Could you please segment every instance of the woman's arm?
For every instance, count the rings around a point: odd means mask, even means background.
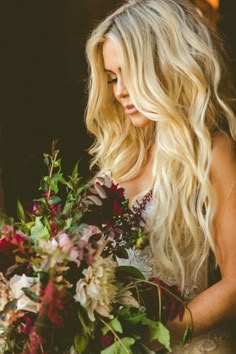
[[[236,316],[236,157],[235,144],[232,139],[222,133],[218,133],[213,137],[212,158],[211,179],[216,199],[216,209],[213,224],[213,235],[216,247],[216,255],[222,276],[222,280],[209,288],[192,300],[189,304],[193,319],[193,334],[196,335],[202,334],[219,323],[232,318]],[[169,329],[176,334],[180,338],[184,330],[185,324],[175,320],[169,324]]]
[[[222,134],[217,134],[213,139],[211,179],[216,198],[216,209],[213,224],[213,235],[216,247],[216,253],[217,261],[221,271],[222,279],[218,282],[201,293],[188,304],[193,320],[193,335],[196,336],[206,332],[218,324],[236,317],[236,158],[235,143],[228,137]],[[181,339],[185,330],[186,320],[190,323],[189,318],[185,318],[182,322],[177,318],[167,324],[167,326],[171,333],[172,345],[178,343]],[[160,346],[153,343],[152,350],[158,350]],[[185,316],[189,317],[187,310]]]

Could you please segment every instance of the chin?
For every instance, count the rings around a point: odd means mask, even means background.
[[[132,123],[135,127],[142,128],[150,124],[152,124],[152,121],[151,120],[147,118],[142,115],[138,114],[139,115],[135,115],[129,116],[129,117]]]

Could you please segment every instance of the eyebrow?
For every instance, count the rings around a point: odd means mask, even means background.
[[[108,73],[110,73],[116,75],[118,75],[116,73],[109,69],[104,68],[104,71]],[[119,67],[118,69],[121,74],[121,68]]]
[[[116,75],[115,72],[114,72],[111,70],[105,68],[104,71],[108,73],[111,73]]]

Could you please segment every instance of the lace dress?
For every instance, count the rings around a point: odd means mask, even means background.
[[[231,324],[223,324],[201,336],[194,337],[191,342],[185,345],[178,345],[172,348],[172,354],[198,354],[202,353],[227,354],[236,354],[236,326]],[[159,276],[164,281],[172,285],[173,280],[163,278],[163,273],[156,268],[154,269],[152,252],[150,246],[146,246],[143,250],[137,250],[133,249],[129,251],[129,258],[125,263],[135,266],[141,270],[147,278],[151,276]],[[197,283],[192,285],[191,288],[185,289],[184,296],[186,303],[192,299],[207,288],[209,283],[209,275],[212,279],[212,274],[215,270],[214,267],[209,267],[210,262],[206,262],[202,269]],[[144,219],[148,217],[152,207],[152,192],[150,191],[138,202],[132,204],[134,211],[141,214]]]

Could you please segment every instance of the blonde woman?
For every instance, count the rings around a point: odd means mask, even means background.
[[[123,187],[131,205],[137,208],[141,200],[145,206],[142,211],[146,221],[146,230],[149,240],[147,265],[152,267],[152,274],[171,284],[177,284],[182,290],[191,311],[193,320],[193,337],[191,343],[183,347],[178,344],[185,327],[185,321],[180,322],[177,318],[168,324],[172,337],[173,353],[208,353],[223,354],[236,353],[236,338],[233,326],[236,316],[236,121],[229,98],[229,80],[225,77],[220,40],[192,4],[183,0],[130,0],[105,19],[93,32],[87,43],[87,55],[90,68],[89,95],[86,119],[88,129],[96,138],[90,151],[93,156],[92,166],[97,166],[100,172],[111,170],[114,179]],[[149,343],[150,348],[155,351],[161,349],[157,343]],[[220,268],[221,278],[214,280],[216,267]],[[187,312],[185,320],[189,321]]]

